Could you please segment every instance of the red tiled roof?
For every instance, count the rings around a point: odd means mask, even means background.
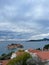
[[[5,65],[10,61],[8,60],[0,60],[0,64]]]
[[[28,51],[32,53],[36,53],[37,56],[43,60],[49,60],[49,51],[43,51],[30,49]]]
[[[43,60],[49,60],[49,51],[40,51],[42,52],[38,52],[37,55]]]
[[[30,49],[27,51],[34,53],[40,52],[40,50]]]

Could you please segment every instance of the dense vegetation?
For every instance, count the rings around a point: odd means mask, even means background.
[[[43,52],[45,50],[49,50],[49,44],[46,44],[43,48]],[[42,50],[42,48],[38,48],[35,50]]]
[[[49,47],[49,44],[48,44],[44,46],[43,49],[47,49],[48,51]]]
[[[7,65],[27,65],[26,60],[27,62],[27,59],[31,58],[31,55],[29,53],[25,52],[24,51],[23,55],[18,56],[15,58],[11,60],[10,61]]]
[[[41,50],[41,48],[37,48],[36,50]]]
[[[11,56],[14,51],[12,52],[11,52],[7,54],[3,54],[0,56],[0,60],[6,60],[10,59]]]

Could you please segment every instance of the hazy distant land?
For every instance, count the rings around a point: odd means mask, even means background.
[[[49,41],[49,39],[48,38],[44,38],[42,39],[32,40],[28,40],[28,42],[39,41]]]

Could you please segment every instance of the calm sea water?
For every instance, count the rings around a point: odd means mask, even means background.
[[[12,51],[17,51],[19,49],[10,50],[7,48],[8,44],[14,43],[19,44],[19,43],[23,45],[24,47],[24,49],[34,48],[33,49],[39,48],[43,48],[45,46],[43,45],[49,44],[49,41],[45,41],[37,42],[22,42],[18,41],[20,42],[10,41],[5,41],[3,42],[4,41],[0,42],[0,55],[4,53],[8,53]]]

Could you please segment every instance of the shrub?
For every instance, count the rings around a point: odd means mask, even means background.
[[[17,51],[19,52],[24,52],[26,50],[21,49],[19,50]]]
[[[7,65],[28,65],[26,63],[27,59],[31,58],[30,54],[26,52],[24,52],[23,55],[18,56],[15,58],[11,60],[10,61]]]

